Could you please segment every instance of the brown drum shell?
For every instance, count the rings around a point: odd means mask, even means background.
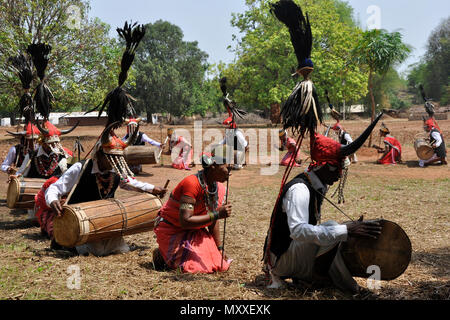
[[[431,159],[435,152],[434,150],[425,139],[417,139],[414,144],[414,146],[416,153],[419,158],[420,159],[425,161]]]
[[[35,204],[35,197],[41,189],[43,185],[46,181],[45,179],[25,178],[19,178],[13,177],[11,181],[8,186],[7,195],[7,207],[11,209],[33,209]]]
[[[155,220],[159,210],[162,206],[161,200],[154,195],[146,194],[140,194],[122,199],[111,199],[87,202],[77,204],[67,205],[63,207],[63,213],[61,217],[55,217],[53,227],[56,242],[65,247],[74,247],[89,242],[102,240],[149,231],[153,230]]]
[[[153,146],[128,146],[124,151],[124,157],[128,165],[133,165],[154,164],[158,164],[160,160],[159,154],[161,149],[157,147]]]
[[[411,255],[412,249],[410,240],[407,235],[401,227],[394,223],[386,220],[375,220],[381,223],[382,229],[382,233],[377,239],[365,238],[349,238],[348,242],[343,242],[341,248],[341,253],[346,265],[353,277],[369,278],[372,274],[367,273],[368,266],[379,266],[381,273],[381,280],[393,280],[400,276],[407,268],[411,260]]]

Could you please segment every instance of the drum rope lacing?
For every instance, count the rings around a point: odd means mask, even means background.
[[[150,220],[137,224],[130,228],[126,225],[127,230],[119,229],[109,230],[105,232],[100,232],[103,230],[114,226],[118,224],[118,222],[107,225],[102,227],[95,230],[95,234],[107,233],[111,232],[122,231],[122,236],[125,231],[133,230],[143,225],[155,222],[157,218]],[[82,223],[87,221],[93,224],[92,220],[99,217],[106,218],[113,217],[119,215],[124,216],[122,211],[126,209],[124,205],[129,199],[122,201],[115,199],[109,199],[109,201],[117,203],[120,209],[121,213],[114,213],[107,216],[102,216],[102,213],[95,215],[89,217],[81,220]],[[134,211],[125,212],[125,217],[126,216],[136,212],[142,212],[142,213],[133,217],[129,219],[131,221],[138,218],[146,215],[154,211],[155,209],[143,211],[139,209]],[[74,209],[83,210],[100,208],[105,205],[97,205],[95,206],[91,206],[83,208],[77,207]],[[132,203],[135,205],[140,204],[148,201],[150,199],[147,199]],[[128,221],[128,217],[126,220]],[[123,221],[122,226],[123,228]]]
[[[119,206],[120,212],[122,216],[122,222],[121,235],[123,236],[127,229],[128,218],[126,209],[123,203],[123,202],[118,199],[110,199],[111,201],[115,203]]]

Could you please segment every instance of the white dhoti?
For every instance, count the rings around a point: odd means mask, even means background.
[[[117,238],[109,239],[86,243],[86,244],[76,247],[77,252],[81,255],[92,254],[99,257],[108,255],[113,254],[117,254],[126,253],[130,251],[129,247],[124,240],[122,236]]]
[[[316,244],[293,240],[288,249],[276,262],[274,267],[271,271],[275,277],[283,277],[294,278],[309,282],[313,281],[313,272],[316,259],[334,248],[339,242],[325,246],[320,246]],[[348,270],[340,253],[340,247],[337,252],[328,271],[328,274],[335,285],[341,290],[353,292],[359,287]],[[335,226],[339,224],[334,221],[329,221],[322,224],[322,226]],[[277,258],[272,253],[272,262]]]

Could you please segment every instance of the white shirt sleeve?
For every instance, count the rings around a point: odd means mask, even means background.
[[[290,231],[290,235],[293,240],[306,242],[310,243],[314,243],[320,246],[327,246],[340,241],[347,241],[347,228],[345,225],[329,226],[324,226],[320,225],[316,226],[309,224],[309,208],[310,194],[306,185],[302,183],[298,183],[291,187],[287,192],[283,200],[283,209],[287,214],[288,224]]]
[[[45,195],[46,204],[50,207],[51,203],[56,200],[60,200],[64,195],[68,195],[78,180],[78,178],[82,171],[82,163],[78,162],[69,169],[53,184],[46,190]]]
[[[353,140],[350,135],[350,134],[347,133],[344,135],[344,139],[348,142],[346,143],[350,144],[354,141]]]
[[[247,147],[248,143],[245,138],[243,134],[240,130],[237,130],[236,133],[237,139],[238,139],[240,144],[245,148]]]
[[[1,166],[1,170],[4,172],[8,172],[6,171],[10,168],[14,161],[14,159],[16,156],[16,149],[14,146],[10,148],[6,157],[4,161]]]
[[[145,134],[143,134],[142,137],[142,141],[158,147],[161,148],[161,143],[158,142],[150,138]]]
[[[147,183],[142,182],[137,180],[137,179],[129,177],[127,182],[121,181],[120,186],[123,189],[130,191],[152,192],[154,188],[154,185]]]
[[[443,143],[441,136],[438,132],[437,133],[436,131],[431,133],[432,138],[436,141],[435,143],[437,148],[438,147],[442,144],[442,141]]]

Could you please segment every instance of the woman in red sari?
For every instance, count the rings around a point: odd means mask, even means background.
[[[280,151],[288,150],[287,154],[284,156],[280,164],[280,165],[285,166],[300,167],[301,165],[300,152],[298,152],[297,156],[293,162],[292,159],[295,155],[296,149],[296,141],[293,139],[288,137],[287,134],[286,130],[280,130],[279,132],[279,136],[281,144]]]
[[[400,142],[396,139],[390,135],[390,130],[383,124],[380,130],[380,134],[384,139],[385,149],[379,149],[379,153],[383,153],[380,159],[379,158],[376,163],[386,165],[392,164],[394,165],[402,162],[401,158],[402,148]]]
[[[220,232],[218,220],[228,218],[231,213],[231,205],[226,204],[226,188],[222,183],[226,181],[230,175],[230,168],[223,157],[204,154],[202,158],[203,170],[182,180],[172,192],[169,199],[160,211],[154,231],[156,235],[159,248],[154,251],[153,256],[155,264],[162,259],[169,269],[176,269],[180,268],[183,273],[211,273],[228,270],[231,262],[225,256],[222,262],[222,252]]]

